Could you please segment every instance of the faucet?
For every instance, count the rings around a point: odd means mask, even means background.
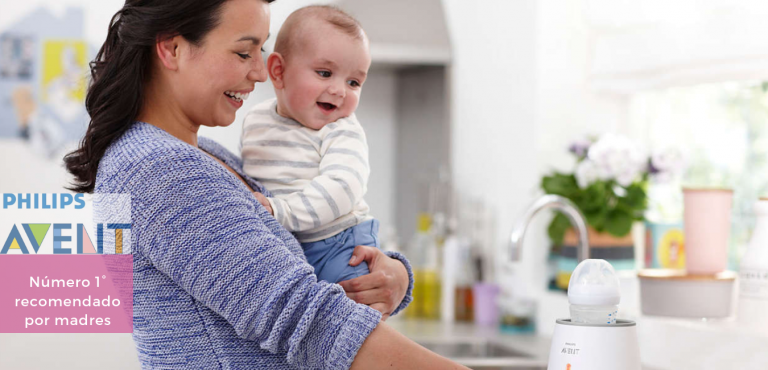
[[[528,209],[521,220],[515,225],[510,237],[511,242],[510,249],[512,261],[520,261],[521,258],[523,242],[526,229],[533,217],[540,211],[547,208],[553,208],[563,212],[570,221],[576,227],[579,238],[579,245],[577,249],[579,262],[589,258],[589,244],[586,225],[584,217],[578,209],[569,199],[556,195],[544,195],[535,201]]]

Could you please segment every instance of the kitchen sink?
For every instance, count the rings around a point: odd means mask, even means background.
[[[505,370],[546,370],[546,361],[539,360],[528,354],[489,340],[467,338],[458,340],[456,339],[417,341],[422,346],[432,351],[473,369],[492,370],[492,369]]]

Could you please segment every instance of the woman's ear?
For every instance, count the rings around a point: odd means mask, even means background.
[[[156,43],[156,49],[157,55],[160,61],[165,68],[176,71],[179,67],[180,43],[181,36],[177,36],[170,38],[164,38],[158,37]]]
[[[267,62],[268,73],[274,87],[280,89],[284,88],[284,82],[283,78],[285,67],[285,60],[282,55],[276,52],[269,55]]]

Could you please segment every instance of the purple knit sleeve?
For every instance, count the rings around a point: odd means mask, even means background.
[[[341,286],[316,280],[312,267],[288,248],[261,220],[270,215],[237,179],[214,161],[197,153],[171,148],[148,156],[134,174],[131,189],[137,245],[135,252],[140,254],[196,300],[223,317],[241,338],[258,343],[259,347],[272,353],[285,355],[288,363],[300,368],[336,369],[349,367],[361,345],[380,320],[380,312],[347,299]]]
[[[410,263],[404,255],[398,252],[390,251],[384,253],[391,258],[396,259],[403,263],[408,273],[409,284],[404,298],[399,305],[391,315],[393,316],[395,315],[407,307],[413,299],[412,292],[413,294],[414,279],[412,267]]]

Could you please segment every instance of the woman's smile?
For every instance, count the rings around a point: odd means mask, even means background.
[[[229,90],[223,93],[227,96],[227,100],[236,108],[240,108],[243,104],[243,101],[247,99],[249,95],[250,91],[233,91]]]

